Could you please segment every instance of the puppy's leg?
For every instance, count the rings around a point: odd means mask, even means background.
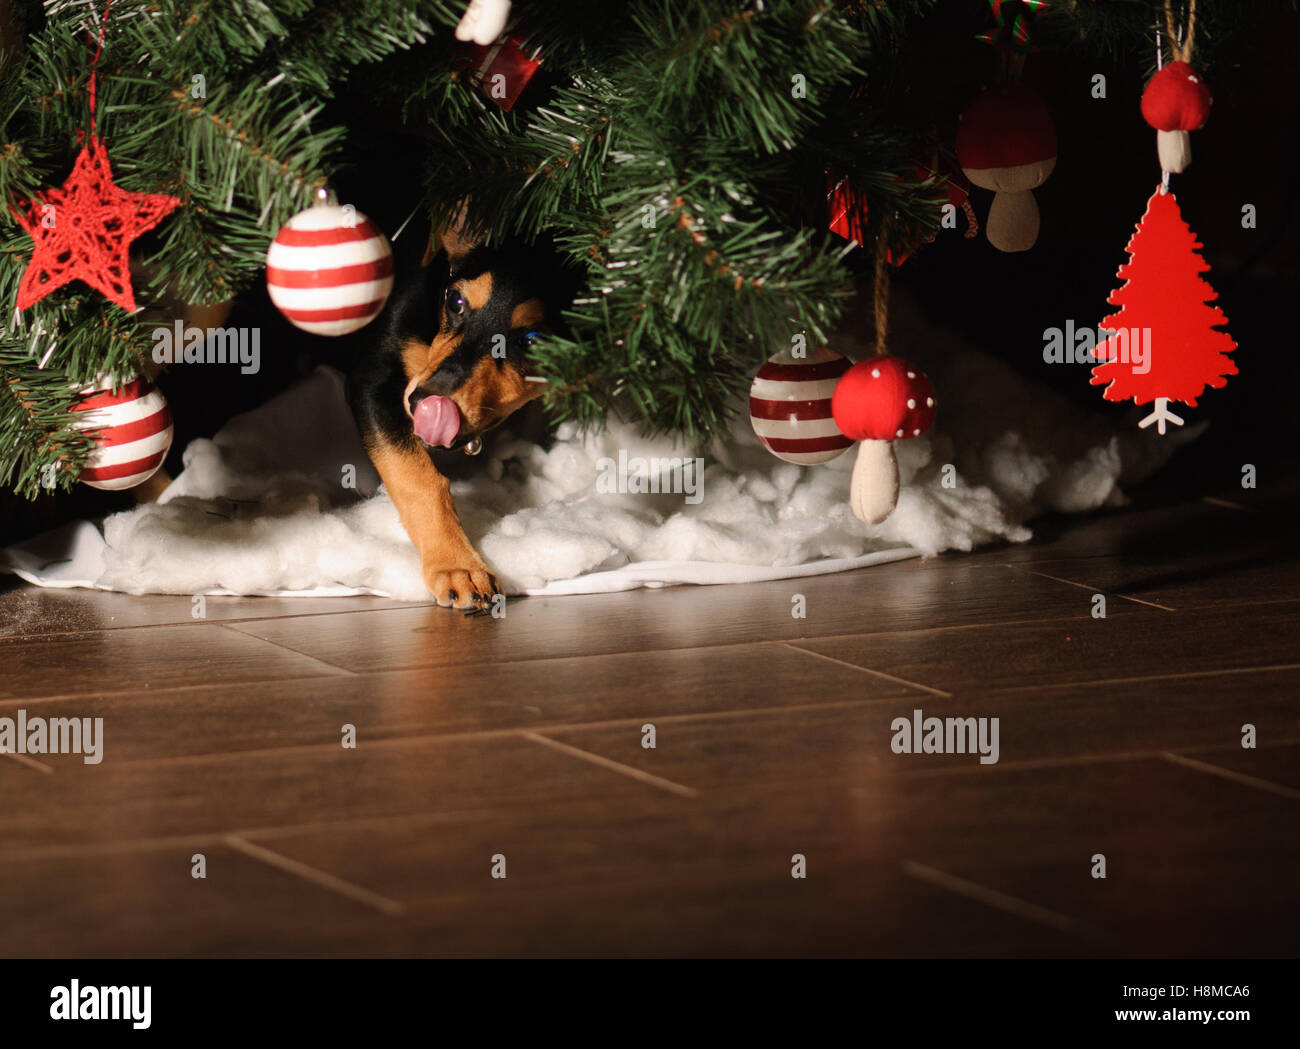
[[[486,606],[499,590],[498,583],[465,535],[450,493],[450,482],[436,469],[425,450],[413,439],[397,444],[379,434],[372,434],[367,441],[368,450],[407,531],[420,554],[424,583],[438,604],[445,607],[468,608]]]

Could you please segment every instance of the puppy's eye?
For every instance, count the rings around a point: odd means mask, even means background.
[[[452,316],[463,316],[468,308],[465,299],[456,289],[453,288],[448,290],[446,302],[447,315]]]
[[[529,331],[525,333],[524,338],[527,346],[531,347],[541,337],[541,333],[537,331]]]

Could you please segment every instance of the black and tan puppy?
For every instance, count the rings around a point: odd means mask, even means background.
[[[454,226],[435,233],[422,265],[403,271],[399,261],[395,291],[358,352],[348,379],[349,399],[366,447],[419,554],[425,585],[440,605],[459,608],[484,607],[499,590],[497,582],[464,533],[451,496],[449,479],[434,465],[433,450],[464,448],[542,392],[543,385],[527,379],[527,350],[547,321],[542,283],[529,275],[528,257],[517,250],[491,249],[467,239]]]

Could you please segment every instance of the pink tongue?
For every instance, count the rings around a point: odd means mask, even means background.
[[[458,408],[450,398],[439,396],[427,396],[418,402],[413,412],[414,433],[427,445],[438,447],[451,447],[460,429],[460,416]]]

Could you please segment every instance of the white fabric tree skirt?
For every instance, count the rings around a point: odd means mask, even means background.
[[[941,395],[939,424],[930,435],[897,443],[903,484],[896,513],[876,527],[855,520],[846,501],[854,448],[824,466],[798,467],[777,460],[758,445],[742,412],[730,439],[705,448],[702,499],[689,503],[682,494],[607,494],[597,489],[602,459],[692,457],[695,453],[663,439],[649,441],[621,422],[585,439],[564,426],[550,450],[519,440],[499,442],[478,476],[452,485],[465,530],[510,594],[575,594],[689,583],[732,583],[823,574],[1001,540],[1022,541],[1031,536],[1023,522],[1044,510],[1083,511],[1122,501],[1117,482],[1147,473],[1192,433],[1162,439],[1120,426],[1118,417],[1091,416],[1031,386],[992,358],[968,350],[946,363],[908,354],[929,370]],[[331,597],[358,594],[426,601],[417,556],[359,441],[337,373],[322,367],[297,386],[184,450],[184,470],[157,501],[108,517],[101,526],[81,521],[0,552],[0,566],[39,586],[96,588],[141,593]],[[343,485],[346,473],[355,471],[355,489]]]

